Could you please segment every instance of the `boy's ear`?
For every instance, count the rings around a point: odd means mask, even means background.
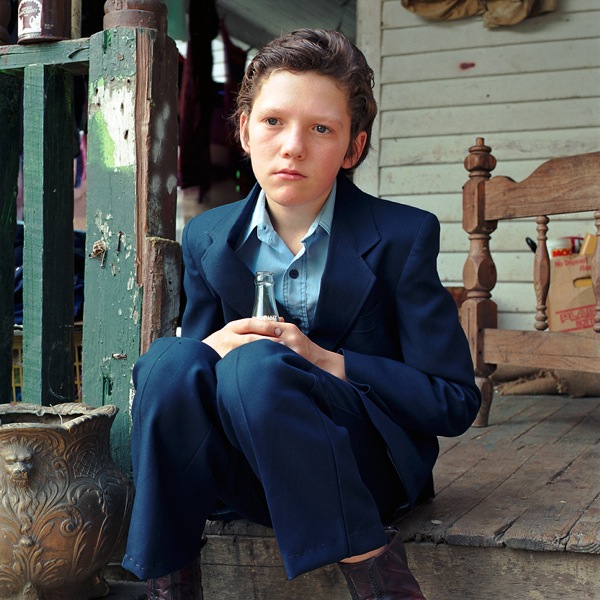
[[[365,131],[361,131],[354,140],[352,144],[352,150],[347,155],[341,167],[345,169],[350,169],[354,166],[361,156],[365,146],[367,139],[367,134]]]
[[[244,112],[240,117],[240,123],[239,127],[240,131],[240,142],[242,147],[244,151],[248,154],[250,153],[248,141],[248,123],[249,119],[247,114]]]

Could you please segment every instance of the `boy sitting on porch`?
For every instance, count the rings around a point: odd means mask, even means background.
[[[250,61],[239,95],[236,116],[240,141],[249,157],[258,183],[245,200],[209,211],[193,219],[185,229],[183,242],[187,304],[183,318],[181,338],[158,339],[134,367],[132,453],[136,493],[124,566],[147,582],[148,599],[202,599],[198,561],[205,521],[224,504],[238,515],[273,528],[289,579],[328,563],[339,563],[354,599],[424,599],[408,567],[401,537],[396,529],[388,526],[401,512],[433,494],[432,469],[438,453],[437,436],[457,436],[466,430],[475,418],[480,402],[469,351],[452,297],[441,284],[436,268],[439,239],[439,221],[429,212],[368,196],[347,178],[367,156],[376,107],[372,91],[373,74],[362,53],[339,32],[302,29],[271,42]],[[254,295],[254,271],[274,271],[280,323],[251,318]]]

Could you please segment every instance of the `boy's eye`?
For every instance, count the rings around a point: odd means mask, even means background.
[[[277,125],[278,121],[276,118],[272,118],[272,117],[266,119],[266,123],[269,125],[273,125],[271,126]]]
[[[323,125],[317,125],[315,128],[315,130],[319,133],[327,133],[329,130],[329,128]]]

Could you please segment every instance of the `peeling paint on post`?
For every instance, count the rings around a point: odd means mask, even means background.
[[[83,400],[91,405],[116,404],[120,410],[112,430],[112,446],[118,465],[126,471],[130,470],[129,436],[130,432],[130,405],[133,394],[131,376],[133,365],[139,356],[144,327],[161,320],[163,310],[160,297],[156,302],[145,303],[142,313],[142,297],[146,280],[153,281],[152,273],[145,273],[148,237],[175,238],[175,220],[177,149],[177,52],[174,42],[153,28],[117,27],[93,35],[90,40],[87,218],[87,249],[85,307],[83,341]],[[169,330],[157,328],[152,331],[157,335],[169,335]],[[173,319],[165,318],[164,323],[171,323]]]

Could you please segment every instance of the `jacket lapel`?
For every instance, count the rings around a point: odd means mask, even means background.
[[[371,207],[367,196],[342,175],[338,179],[337,194],[326,269],[322,280],[320,294],[313,327],[309,334],[311,339],[326,349],[335,350],[352,325],[375,282],[375,276],[363,257],[365,253],[380,241],[380,235],[375,225]]]
[[[254,297],[254,275],[235,254],[234,249],[244,226],[254,207],[259,192],[256,186],[246,199],[231,206],[231,211],[211,230],[207,232],[212,241],[201,260],[208,280],[217,294],[240,318],[249,317],[252,313]]]

